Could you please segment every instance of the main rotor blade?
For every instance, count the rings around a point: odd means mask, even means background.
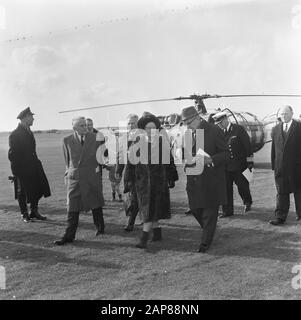
[[[214,98],[231,97],[301,97],[301,95],[289,94],[250,94],[244,95],[238,94],[236,95],[216,95],[206,97],[208,98]]]
[[[138,104],[144,103],[159,102],[169,101],[190,100],[198,100],[198,99],[202,100],[212,98],[222,98],[227,97],[225,98],[238,97],[301,97],[301,95],[283,94],[250,94],[244,95],[240,94],[230,95],[208,95],[210,94],[199,95],[193,94],[193,95],[182,97],[163,99],[146,100],[130,102],[121,103],[104,105],[100,106],[71,109],[62,111],[59,111],[59,113],[65,113],[78,111],[95,109],[112,107],[116,106],[120,106]]]
[[[95,109],[111,107],[118,106],[128,105],[144,103],[157,102],[170,101],[177,100],[174,98],[170,98],[168,99],[163,99],[147,100],[139,101],[129,102],[114,104],[105,105],[93,107],[89,107],[73,109],[61,111],[58,113],[64,113],[78,111]]]

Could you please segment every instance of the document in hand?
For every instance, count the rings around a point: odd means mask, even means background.
[[[205,157],[209,157],[210,159],[210,155],[203,150],[204,149],[199,148],[199,150],[198,150],[196,155],[199,155]]]
[[[251,171],[248,167],[243,173],[243,174],[248,181],[249,182],[251,182],[253,178],[254,170],[255,169],[251,169]]]

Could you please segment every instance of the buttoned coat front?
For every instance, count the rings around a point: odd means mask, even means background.
[[[226,204],[227,202],[225,172],[225,166],[229,158],[229,153],[223,132],[217,127],[203,120],[200,124],[197,129],[202,129],[204,136],[204,150],[212,159],[214,166],[210,167],[205,166],[203,172],[197,175],[187,175],[187,185],[186,189],[188,195],[189,205],[191,209],[204,208],[211,208]]]
[[[75,132],[73,134],[64,138],[63,143],[63,149],[66,167],[65,177],[67,186],[67,209],[69,212],[88,211],[103,206],[104,204],[101,179],[101,175],[96,157],[97,150],[101,143],[96,140],[96,134],[92,133],[87,133],[85,136],[85,140],[82,146]]]
[[[277,188],[279,194],[286,194],[301,191],[301,125],[298,121],[293,120],[286,137],[284,135],[283,128],[283,124],[281,123],[275,126],[272,130],[271,136],[272,138],[271,157],[272,169],[273,169]]]

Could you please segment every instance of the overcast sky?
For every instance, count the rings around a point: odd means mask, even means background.
[[[93,117],[96,126],[116,125],[131,112],[141,114],[145,109],[158,115],[181,111],[182,107],[193,104],[188,101],[128,106],[65,114],[57,112],[70,108],[88,107],[129,101],[166,98],[189,95],[194,93],[227,94],[239,94],[276,93],[301,94],[301,2],[286,0],[235,1],[231,0],[148,0],[144,1],[120,0],[101,1],[91,0],[35,0],[11,0],[6,2],[0,0],[0,89],[1,131],[13,130],[17,124],[16,115],[28,105],[36,115],[33,129],[70,128],[72,117],[79,115]],[[297,114],[301,113],[301,99],[276,98],[217,99],[205,100],[208,107],[228,106],[237,111],[249,111],[261,117],[274,111],[282,104],[291,104]],[[25,40],[14,40],[24,36]]]

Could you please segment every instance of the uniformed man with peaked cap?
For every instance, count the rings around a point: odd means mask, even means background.
[[[230,160],[226,166],[227,199],[227,205],[223,207],[223,212],[220,217],[232,216],[234,214],[233,195],[233,183],[237,184],[238,191],[244,203],[244,211],[245,213],[251,210],[252,200],[248,181],[243,174],[243,173],[248,167],[251,171],[253,167],[253,157],[250,139],[247,133],[243,127],[237,124],[231,123],[228,119],[228,113],[222,110],[213,116],[216,125],[222,129],[227,142],[230,154]]]
[[[9,136],[9,148],[8,157],[11,163],[11,169],[14,176],[16,193],[15,196],[18,201],[23,221],[28,222],[32,219],[46,220],[47,219],[38,212],[38,202],[42,196],[46,197],[50,196],[50,187],[41,162],[38,158],[36,152],[36,144],[34,136],[30,128],[32,125],[34,120],[33,115],[29,107],[20,112],[17,117],[20,121],[18,126]],[[27,203],[30,203],[30,215],[28,212]]]

